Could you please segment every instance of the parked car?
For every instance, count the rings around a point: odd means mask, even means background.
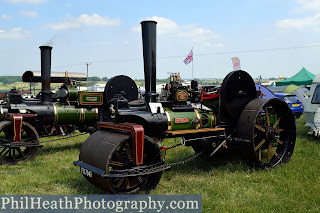
[[[303,111],[304,110],[300,100],[298,99],[296,95],[284,93],[274,93],[276,96],[286,101],[287,103],[290,107],[295,117],[295,118],[299,118]]]

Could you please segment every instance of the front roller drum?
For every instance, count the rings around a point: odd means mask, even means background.
[[[238,122],[237,131],[237,136],[239,139],[241,144],[241,148],[245,161],[251,166],[258,168],[271,168],[283,163],[287,163],[290,159],[294,149],[296,137],[296,133],[295,120],[291,110],[287,104],[283,100],[276,98],[270,99],[255,99],[248,103],[242,112]]]
[[[108,131],[103,129],[92,134],[84,143],[80,151],[79,160],[94,167],[98,168],[106,172],[106,174],[114,170],[123,170],[135,167],[133,163],[133,157],[132,140],[131,135],[122,132]],[[156,187],[161,177],[162,172],[150,174],[122,177],[106,178],[100,175],[93,173],[91,177],[84,175],[87,180],[93,184],[104,189],[110,193],[115,194],[125,194],[148,193]],[[145,136],[144,145],[143,166],[156,164],[159,163],[163,163],[159,147],[150,137]]]

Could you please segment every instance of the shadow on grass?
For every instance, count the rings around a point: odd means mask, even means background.
[[[44,155],[53,154],[59,152],[61,152],[71,150],[78,150],[80,154],[80,149],[82,145],[82,143],[78,143],[76,144],[57,144],[54,146],[46,146],[46,144],[39,150],[38,155],[40,156]],[[54,141],[53,143],[55,143]]]
[[[238,150],[223,150],[216,153],[213,159],[208,159],[198,158],[194,160],[183,165],[178,166],[174,167],[167,172],[175,172],[179,173],[183,175],[187,175],[196,169],[204,172],[208,172],[214,170],[233,172],[234,171],[247,172],[249,167],[245,165],[242,161],[241,153],[240,155]],[[69,185],[74,189],[80,194],[109,194],[106,191],[92,184],[83,177],[80,173],[74,179],[69,181]],[[191,154],[183,149],[178,156],[171,157],[170,161],[173,162],[173,161],[177,162],[187,158]]]
[[[220,171],[237,172],[247,172],[251,168],[243,162],[242,155],[238,149],[230,149],[228,150],[220,150],[214,154],[212,158],[207,158],[199,157],[185,164],[173,167],[170,171],[175,171],[181,173],[188,174],[195,170],[199,171],[208,172],[214,170]],[[182,152],[177,156],[171,158],[169,163],[181,161],[190,157],[190,153]]]

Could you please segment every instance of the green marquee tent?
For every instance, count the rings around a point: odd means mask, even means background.
[[[290,78],[289,78],[285,80],[276,82],[276,86],[280,86],[293,84],[298,86],[303,85],[311,85],[313,80],[315,77],[315,75],[310,72],[303,67],[298,73]]]

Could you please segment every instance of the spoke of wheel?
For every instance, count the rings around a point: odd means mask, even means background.
[[[259,159],[261,162],[261,148],[259,148]]]
[[[117,188],[121,188],[120,187],[124,180],[124,177],[122,177],[119,181],[116,186]]]
[[[274,131],[279,132],[281,132],[285,130],[283,129],[277,129]]]
[[[272,146],[271,145],[271,150],[277,158],[278,155],[277,152],[274,150]]]
[[[270,126],[270,121],[268,113],[267,107],[265,107],[265,110],[267,122],[268,126]]]
[[[265,129],[259,126],[260,125],[255,125],[255,129],[256,128],[261,131],[264,132],[265,132]]]
[[[117,158],[120,159],[121,159],[121,156],[118,151],[115,151],[114,153]]]
[[[10,148],[8,148],[8,150],[2,155],[5,156],[6,156],[10,150]]]
[[[279,139],[277,139],[277,142],[281,145],[283,145],[283,142]]]
[[[121,162],[114,161],[110,161],[109,165],[117,166],[122,167],[124,164]]]
[[[13,148],[12,151],[12,157],[14,161],[15,159],[15,148]]]
[[[3,149],[0,153],[1,156],[8,148],[6,147],[4,148]]]
[[[256,151],[265,143],[266,139],[264,139],[256,146],[255,151]]]
[[[257,134],[254,134],[253,136],[254,138],[257,137]]]
[[[141,176],[138,176],[138,179],[141,184],[143,180]]]
[[[126,186],[128,190],[130,188],[130,184],[128,176],[126,179]]]
[[[268,160],[269,164],[270,162],[271,157],[270,159],[271,155],[270,157],[271,152],[270,154],[272,146],[273,145],[269,144],[268,149]]]
[[[277,129],[276,128],[279,123],[281,119],[281,115],[279,118],[273,126],[273,129]]]
[[[24,157],[25,156],[23,152],[22,152],[20,148],[17,148],[18,153],[22,156],[20,157]]]

